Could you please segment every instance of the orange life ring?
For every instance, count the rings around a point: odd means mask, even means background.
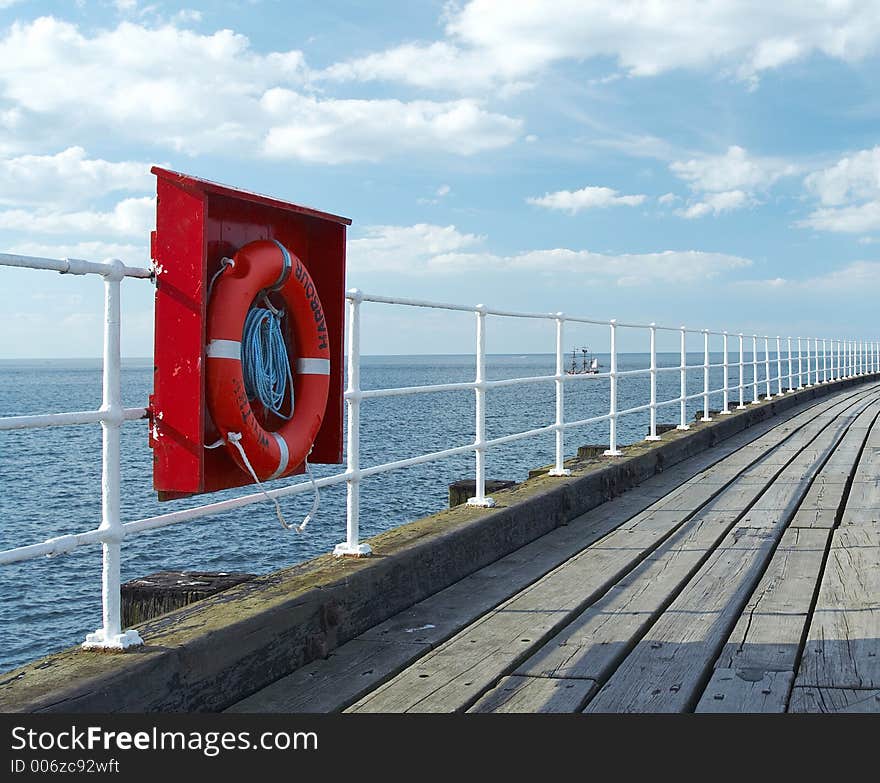
[[[239,451],[230,440],[231,432],[243,449],[259,481],[281,477],[299,466],[307,456],[321,425],[328,397],[330,366],[329,340],[322,308],[315,285],[301,260],[276,240],[255,240],[241,248],[213,287],[208,305],[206,343],[206,395],[210,414],[226,445],[229,454],[244,471],[249,473]],[[288,314],[297,357],[294,366],[294,409],[292,417],[276,430],[266,430],[258,420],[246,395],[241,358],[242,331],[246,316],[258,295],[265,291],[276,291],[283,298]]]

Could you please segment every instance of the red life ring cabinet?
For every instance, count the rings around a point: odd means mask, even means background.
[[[208,305],[206,343],[206,394],[209,411],[230,455],[244,472],[249,472],[232,440],[237,440],[259,481],[281,477],[302,464],[309,452],[321,426],[328,397],[330,370],[329,342],[323,312],[316,288],[307,270],[298,257],[276,240],[255,240],[241,248],[214,284]],[[266,291],[275,291],[282,298],[289,317],[291,335],[297,356],[293,366],[295,406],[292,417],[275,430],[267,430],[259,422],[245,391],[241,351],[243,327],[248,312],[258,295]]]

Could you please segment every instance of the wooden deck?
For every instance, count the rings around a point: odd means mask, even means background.
[[[362,712],[880,712],[880,384],[871,383],[822,398],[748,430],[672,468],[414,606],[234,706],[231,711],[260,712],[348,711]]]

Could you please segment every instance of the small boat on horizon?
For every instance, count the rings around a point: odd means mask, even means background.
[[[577,348],[572,348],[572,353],[571,364],[568,370],[566,370],[566,374],[573,375],[592,375],[599,374],[599,369],[601,366],[597,357],[593,356],[592,353],[588,347],[582,347],[579,349],[582,354],[582,359],[579,367],[577,360]]]

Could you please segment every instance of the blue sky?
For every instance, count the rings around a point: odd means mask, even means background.
[[[880,260],[880,2],[650,2],[284,3],[271,0],[177,4],[136,0],[64,2],[0,1],[0,251],[148,263],[148,240],[154,217],[154,163],[351,217],[348,284],[372,293],[699,327],[776,334],[875,337]],[[53,273],[0,269],[0,357],[97,356],[101,345],[101,281],[61,278]],[[472,349],[471,318],[374,307],[364,311],[364,350],[371,353],[461,352]],[[128,280],[125,288],[123,353],[143,357],[152,353],[152,294],[149,284]],[[507,324],[490,332],[490,351],[552,351],[551,328]],[[621,335],[623,349],[642,349],[634,336]]]

